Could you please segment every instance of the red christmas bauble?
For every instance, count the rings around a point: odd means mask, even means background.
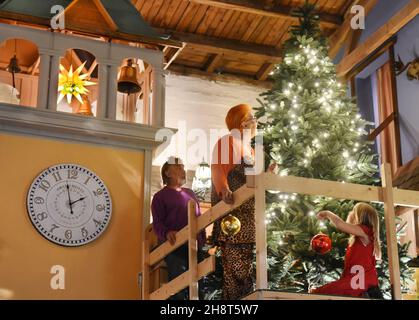
[[[327,235],[323,234],[316,234],[311,240],[311,248],[317,253],[322,255],[328,253],[332,248],[332,242],[330,238]]]

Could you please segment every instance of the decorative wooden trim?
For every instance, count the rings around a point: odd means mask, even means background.
[[[401,295],[400,270],[399,261],[397,239],[395,221],[394,201],[393,197],[392,176],[390,164],[386,163],[381,166],[381,171],[384,201],[384,206],[386,230],[387,248],[388,260],[390,276],[390,280],[392,287],[393,300],[401,300],[402,296]]]
[[[61,139],[65,140],[89,143],[133,149],[138,150],[150,150],[155,148],[163,142],[154,140],[157,132],[161,128],[112,120],[101,119],[74,114],[34,108],[24,107],[2,103],[0,106],[0,131],[10,132],[30,135]],[[175,129],[170,129],[174,132],[178,131]]]
[[[387,40],[395,34],[408,23],[419,14],[419,0],[412,0],[396,14],[383,26],[360,45],[340,63],[337,67],[337,73],[338,77],[343,77],[353,69],[358,64],[364,60]]]
[[[295,8],[283,5],[276,5],[266,6],[260,1],[238,0],[189,0],[192,2],[210,6],[239,11],[247,13],[255,14],[273,18],[290,19],[288,20],[298,21],[298,18],[291,16],[291,11]],[[322,23],[330,27],[336,27],[336,25],[341,25],[343,21],[343,16],[331,14],[320,12],[318,14]]]
[[[187,287],[189,283],[189,277],[190,269],[177,277],[168,283],[165,284],[161,287],[155,291],[150,294],[150,300],[163,300],[168,298],[174,294]],[[205,276],[215,271],[215,256],[211,256],[198,264],[198,280]]]
[[[391,122],[395,119],[395,115],[394,110],[383,122],[368,135],[367,140],[369,141],[373,141],[382,131],[388,127]]]

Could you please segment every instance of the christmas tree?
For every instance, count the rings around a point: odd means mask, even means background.
[[[300,24],[291,28],[289,40],[284,44],[283,61],[273,72],[274,85],[272,89],[262,94],[261,105],[256,112],[263,134],[266,162],[276,162],[279,166],[278,174],[363,184],[380,185],[376,156],[371,153],[370,144],[366,142],[366,126],[370,124],[362,119],[353,100],[348,97],[345,86],[337,80],[335,66],[328,56],[327,39],[322,35],[319,25],[319,18],[315,13],[313,5],[307,3],[302,7],[297,9],[293,14],[299,17]],[[269,281],[271,289],[307,292],[311,287],[318,287],[339,278],[343,269],[343,261],[349,236],[339,232],[331,224],[316,220],[315,213],[321,210],[330,210],[345,219],[356,202],[319,197],[280,193],[267,192],[267,213]],[[383,260],[377,267],[381,288],[386,297],[390,294],[389,271],[388,272],[384,217],[382,206],[374,204],[381,216],[381,233]],[[321,232],[327,234],[332,238],[333,250],[325,255],[318,255],[309,249],[311,237]],[[400,265],[403,284],[409,275],[407,268],[407,245],[399,246]]]

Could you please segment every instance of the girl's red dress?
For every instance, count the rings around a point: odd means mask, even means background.
[[[370,242],[369,244],[365,246],[359,237],[356,237],[352,247],[348,245],[345,257],[345,261],[344,270],[341,278],[338,280],[313,290],[311,293],[337,295],[343,295],[359,297],[371,287],[378,286],[378,278],[376,268],[376,260],[374,254],[374,236],[372,228],[364,225],[360,225],[364,232],[369,236]],[[354,289],[351,285],[351,281],[353,277],[358,277],[353,281],[359,285],[359,267],[355,273],[351,273],[352,266],[362,266],[365,271],[365,288]]]

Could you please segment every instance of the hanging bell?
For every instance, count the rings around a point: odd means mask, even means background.
[[[18,60],[15,54],[10,60],[9,64],[6,69],[8,72],[12,73],[13,88],[16,88],[15,83],[15,76],[14,78],[15,73],[17,73],[21,72],[21,68],[19,67]]]
[[[118,81],[118,91],[124,93],[130,94],[139,92],[141,88],[137,78],[137,70],[133,65],[133,61],[132,59],[128,59],[127,65],[122,67]]]
[[[87,96],[88,95],[82,95],[83,102],[80,106],[76,113],[81,115],[92,116],[93,116],[92,108],[89,100]]]

